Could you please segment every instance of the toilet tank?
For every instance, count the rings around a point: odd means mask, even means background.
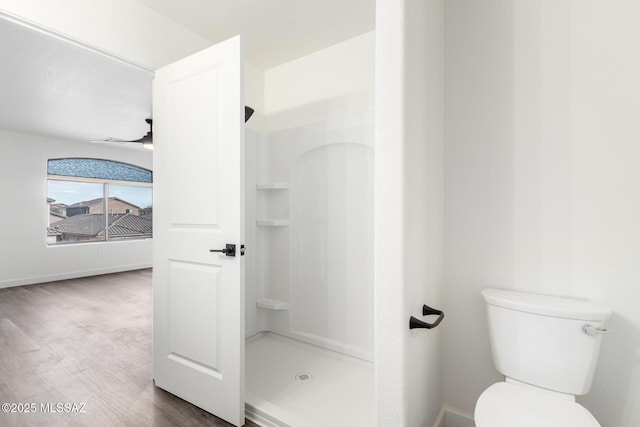
[[[575,299],[496,289],[486,289],[481,291],[487,306],[487,315],[493,358],[496,369],[507,377],[539,387],[572,395],[582,395],[589,392],[597,362],[602,336],[596,329],[605,329],[605,322],[611,315],[611,310],[597,303]],[[585,326],[594,326],[596,334],[589,335],[584,331]]]

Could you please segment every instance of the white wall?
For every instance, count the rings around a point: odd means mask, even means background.
[[[330,119],[339,120],[353,114],[372,111],[374,107],[374,53],[375,36],[373,32],[369,32],[306,56],[265,71],[265,101],[266,127],[269,132]]]
[[[640,167],[640,55],[638,50],[640,7],[635,1],[563,1],[517,2],[494,0],[478,3],[460,0],[445,2],[445,261],[447,322],[445,340],[445,400],[447,407],[471,417],[477,397],[490,384],[501,379],[492,364],[483,303],[479,291],[488,286],[591,299],[610,305],[614,312],[603,347],[591,394],[577,400],[589,409],[604,427],[632,427],[640,424],[640,313],[636,306],[640,298]]]
[[[410,315],[422,318],[422,304],[441,309],[443,286],[443,153],[443,112],[442,65],[443,1],[378,0],[376,28],[376,137],[375,279],[376,283],[376,374],[379,426],[432,426],[439,423],[442,398],[442,328],[408,330]],[[447,312],[442,326],[449,322]]]
[[[4,287],[99,274],[151,266],[151,240],[97,243],[48,247],[46,243],[46,231],[48,214],[47,195],[47,160],[51,158],[74,157],[92,157],[125,162],[151,169],[151,152],[84,143],[69,142],[0,130],[0,192],[5,207],[0,212],[3,243],[0,247],[0,257],[2,264],[0,271],[0,287]]]
[[[149,70],[153,70],[211,45],[209,41],[174,22],[135,0],[96,0],[92,1],[76,0],[0,0],[0,14],[16,17],[24,21],[34,23],[55,33],[91,46],[132,63],[141,65]]]
[[[246,124],[246,128],[263,131],[265,127],[265,71],[256,66],[251,63],[245,61],[244,66],[244,100],[245,104],[253,108],[254,112],[250,120]]]

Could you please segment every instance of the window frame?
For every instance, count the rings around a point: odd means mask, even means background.
[[[47,243],[47,247],[61,247],[73,245],[96,243],[102,244],[107,243],[121,242],[124,240],[109,240],[108,223],[109,222],[108,215],[109,185],[128,186],[136,187],[153,188],[153,182],[146,182],[119,180],[95,178],[82,177],[59,175],[47,174],[46,181],[64,181],[71,182],[92,183],[103,184],[103,211],[105,214],[103,215],[104,223],[104,241],[96,242],[83,242],[65,243],[64,245],[52,244]],[[152,237],[130,240],[143,240],[152,239]],[[49,211],[45,213],[49,216]]]

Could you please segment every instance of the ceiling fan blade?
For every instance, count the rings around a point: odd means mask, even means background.
[[[101,140],[91,140],[88,142],[95,143],[127,143],[132,142],[132,141],[115,138],[110,137],[110,138],[105,139]]]
[[[153,143],[152,130],[152,118],[148,118],[144,120],[150,126],[150,130],[142,137],[138,139],[134,140],[125,140],[111,137],[103,140],[91,140],[88,142],[95,143],[139,143],[145,145],[149,145]]]

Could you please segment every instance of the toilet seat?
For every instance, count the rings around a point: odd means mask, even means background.
[[[475,422],[477,427],[594,427],[600,427],[600,425],[587,409],[573,401],[557,397],[544,392],[505,382],[501,382],[492,385],[484,391],[477,401],[475,411]]]

